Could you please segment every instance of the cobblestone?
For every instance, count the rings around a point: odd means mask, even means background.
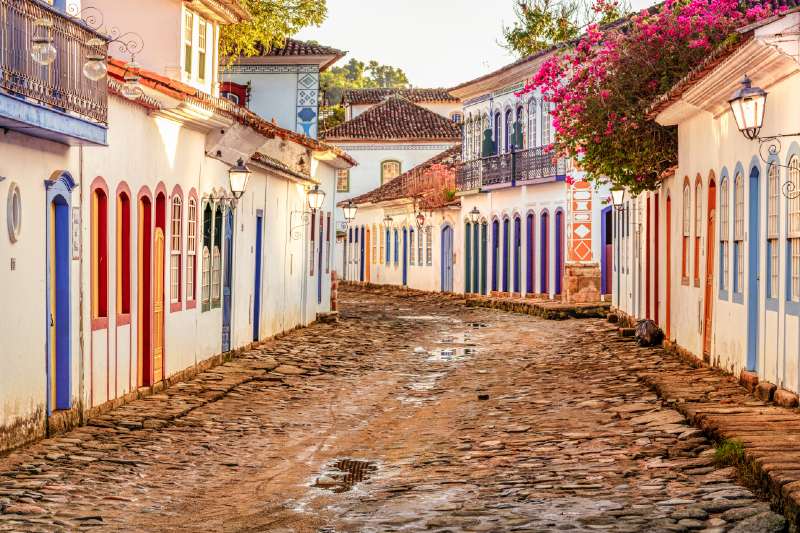
[[[608,324],[599,320],[549,322],[532,316],[466,306],[458,299],[408,293],[402,296],[341,290],[341,322],[318,324],[264,344],[237,359],[95,419],[64,436],[48,439],[0,459],[0,531],[307,531],[311,532],[468,531],[781,531],[786,522],[747,489],[735,483],[733,468],[717,468],[711,443],[637,378],[639,373],[661,367],[664,351],[636,347],[630,339],[619,339]],[[369,473],[349,490],[337,491],[343,473],[331,467],[345,460],[370,462]]]

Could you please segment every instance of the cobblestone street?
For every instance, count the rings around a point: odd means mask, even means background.
[[[597,320],[555,322],[481,308],[465,308],[461,302],[433,296],[390,297],[382,294],[343,290],[341,321],[298,330],[160,394],[136,401],[63,436],[43,441],[0,459],[0,531],[336,531],[682,531],[697,530],[751,532],[784,530],[783,518],[733,480],[733,469],[715,467],[712,444],[641,382],[632,369],[658,368],[660,355],[616,336],[610,324]]]

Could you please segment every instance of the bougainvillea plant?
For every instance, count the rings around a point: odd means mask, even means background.
[[[543,64],[521,93],[540,91],[544,99],[550,102],[558,149],[561,154],[575,159],[592,182],[608,182],[626,187],[634,195],[657,186],[662,175],[677,164],[677,130],[673,127],[662,127],[648,116],[648,111],[659,96],[665,93],[717,48],[733,44],[738,37],[736,28],[774,14],[770,6],[751,3],[744,9],[737,0],[667,0],[659,10],[644,11],[620,23],[602,28],[592,24],[574,46],[555,54]]]

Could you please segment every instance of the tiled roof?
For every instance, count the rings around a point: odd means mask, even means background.
[[[268,138],[278,137],[289,140],[317,152],[330,152],[353,166],[358,164],[351,156],[341,149],[332,145],[280,127],[268,121],[244,107],[238,105],[227,99],[214,97],[184,83],[145,69],[137,69],[137,74],[141,77],[140,82],[143,86],[153,89],[178,100],[190,102],[195,105],[231,118],[242,125],[250,128]],[[109,56],[108,63],[108,84],[112,92],[118,92],[119,81],[123,80],[128,70],[125,62]],[[150,108],[150,99],[144,98],[140,104]]]
[[[312,180],[310,175],[292,169],[284,163],[270,156],[256,151],[251,157],[252,160],[260,164],[282,173],[304,180]]]
[[[455,168],[461,161],[462,146],[460,144],[452,147],[404,173],[380,187],[352,199],[355,204],[375,203],[406,198],[416,198],[420,200],[420,207],[431,209],[453,204],[459,201],[450,198],[445,194],[446,190],[455,191]],[[339,204],[345,205],[346,201]]]
[[[401,96],[395,95],[348,121],[323,132],[320,136],[328,141],[363,140],[419,140],[461,141],[461,128],[451,120],[418,105]]]
[[[282,47],[277,47],[273,46],[268,49],[262,45],[256,45],[260,56],[324,56],[328,55],[339,56],[344,56],[346,52],[330,47],[316,43],[287,38]]]
[[[378,104],[390,96],[399,95],[415,103],[423,103],[458,102],[458,99],[451,95],[447,89],[441,88],[415,88],[403,89],[381,88],[370,88],[366,89],[356,89],[344,90],[342,98],[342,105],[349,105]]]

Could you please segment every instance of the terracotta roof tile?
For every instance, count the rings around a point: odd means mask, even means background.
[[[405,198],[419,198],[421,207],[432,209],[458,202],[450,198],[444,194],[445,189],[455,191],[455,168],[461,161],[462,146],[458,144],[446,150],[375,189],[352,199],[354,204],[375,203]],[[348,202],[340,202],[341,207]]]
[[[401,96],[395,95],[350,120],[321,133],[321,137],[329,141],[360,140],[428,140],[461,141],[461,128],[451,120],[418,105]]]
[[[344,90],[342,98],[342,105],[349,105],[377,104],[383,101],[388,97],[395,95],[399,95],[415,103],[452,102],[458,102],[458,99],[450,94],[448,90],[443,88],[415,88],[403,89],[381,88],[369,88],[367,89],[356,89]]]
[[[268,49],[260,43],[257,47],[260,56],[323,56],[327,55],[344,56],[346,52],[330,47],[316,43],[287,38],[282,47],[277,47],[273,46]]]

